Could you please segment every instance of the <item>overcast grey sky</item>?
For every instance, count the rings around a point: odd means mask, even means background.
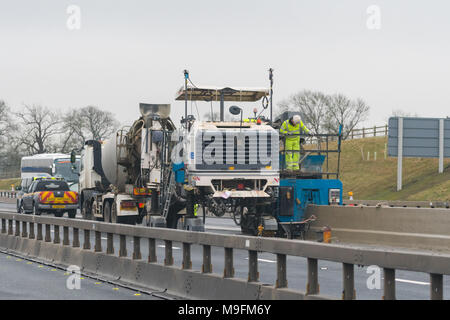
[[[425,116],[441,117],[449,115],[450,98],[448,77],[450,73],[450,2],[443,0],[426,1],[400,0],[278,0],[180,1],[46,0],[0,0],[0,97],[16,110],[25,104],[38,104],[61,109],[94,105],[113,111],[123,123],[129,123],[138,117],[138,102],[171,103],[173,116],[177,121],[184,110],[183,102],[174,102],[175,91],[183,84],[183,69],[188,69],[195,84],[262,87],[268,85],[268,67],[275,68],[275,103],[302,89],[320,90],[329,93],[341,92],[353,98],[362,97],[372,107],[369,125],[383,124],[394,108]],[[81,11],[80,30],[70,30],[67,26],[69,5],[77,5]],[[381,9],[380,30],[370,30],[366,21],[373,16],[366,11],[373,4]],[[209,105],[199,104],[201,116],[209,110]]]

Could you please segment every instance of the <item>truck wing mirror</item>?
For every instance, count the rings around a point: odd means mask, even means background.
[[[73,150],[71,151],[70,160],[72,164],[75,164],[76,160],[76,155],[75,150]]]

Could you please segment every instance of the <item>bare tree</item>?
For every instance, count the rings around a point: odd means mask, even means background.
[[[34,106],[25,105],[23,111],[16,113],[18,120],[18,125],[17,136],[15,139],[17,144],[23,145],[29,154],[44,153],[55,149],[53,138],[61,132],[59,115],[45,107],[33,105]]]
[[[17,177],[20,176],[20,159],[24,152],[18,145],[11,143],[17,128],[15,124],[11,115],[11,111],[4,101],[0,100],[0,177],[3,178]]]
[[[61,149],[65,152],[77,147],[81,147],[85,141],[90,139],[97,140],[103,140],[111,136],[117,130],[119,123],[111,112],[102,110],[94,106],[88,106],[80,109],[73,109],[68,112],[66,116],[63,117],[63,126],[65,133],[63,136],[61,144]]]
[[[325,120],[324,127],[328,132],[337,133],[339,132],[339,128],[342,124],[343,130],[343,139],[347,139],[351,131],[360,123],[366,120],[369,114],[370,108],[362,99],[352,100],[342,94],[337,94],[329,97],[329,104],[327,110],[327,115]]]
[[[289,99],[282,101],[279,105],[278,115],[286,111],[296,111],[300,113],[303,123],[315,134],[322,133],[326,112],[328,107],[329,97],[321,92],[316,92],[305,90],[293,95]]]

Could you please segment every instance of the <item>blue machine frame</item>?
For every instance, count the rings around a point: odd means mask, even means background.
[[[280,181],[279,197],[278,206],[277,218],[279,222],[300,222],[304,220],[304,214],[306,209],[309,204],[322,205],[342,204],[342,193],[343,185],[340,180],[332,179],[285,179]]]

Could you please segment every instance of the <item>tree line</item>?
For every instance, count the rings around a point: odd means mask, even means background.
[[[71,150],[81,148],[86,140],[92,139],[97,140],[102,140],[107,138],[117,131],[119,124],[112,112],[103,110],[95,106],[88,106],[80,108],[73,108],[61,112],[57,112],[47,107],[39,105],[24,105],[20,111],[14,112],[4,101],[0,100],[0,167],[3,171],[20,169],[20,160],[22,156],[44,153],[70,153]]]
[[[313,134],[319,134],[326,133],[337,134],[341,125],[343,126],[343,139],[347,139],[351,131],[359,124],[367,119],[369,114],[370,108],[368,104],[361,98],[356,99],[352,99],[340,93],[331,95],[318,91],[303,90],[280,102],[278,105],[277,116],[286,111],[299,112],[303,122]]]

